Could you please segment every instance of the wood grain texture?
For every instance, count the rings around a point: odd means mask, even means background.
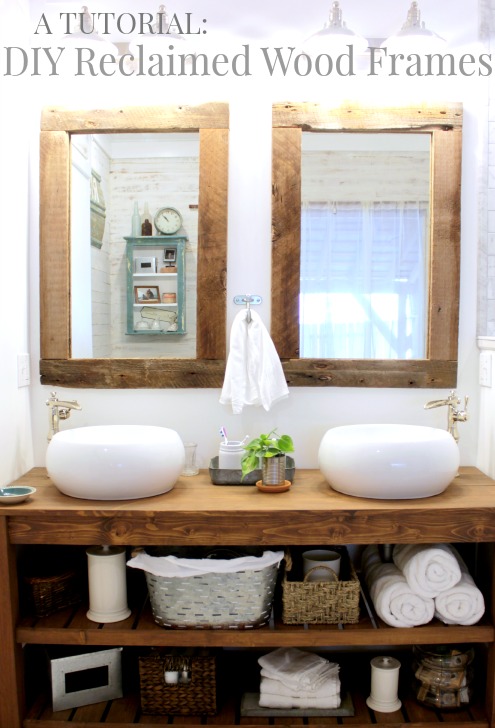
[[[297,470],[292,488],[286,493],[269,496],[249,486],[223,487],[212,485],[207,473],[203,471],[193,478],[180,478],[173,490],[161,496],[126,502],[88,501],[66,497],[60,493],[51,482],[43,468],[37,468],[19,480],[18,484],[29,484],[39,489],[28,503],[0,508],[0,516],[7,507],[9,534],[12,543],[42,543],[83,545],[112,543],[132,545],[297,545],[329,543],[333,544],[444,542],[495,542],[495,482],[473,469],[464,469],[444,493],[427,499],[388,501],[355,498],[338,493],[330,488],[319,471]]]
[[[457,359],[457,353],[459,314],[460,252],[460,210],[462,135],[460,127],[447,134],[439,130],[432,131],[432,194],[431,217],[429,308],[428,357],[435,360]]]
[[[57,386],[69,386],[77,388],[117,388],[121,389],[158,388],[222,388],[226,362],[222,360],[176,359],[71,359],[51,360],[45,359],[40,362],[41,383]]]
[[[286,378],[290,386],[319,386],[453,388],[457,383],[458,320],[460,264],[460,192],[461,172],[462,104],[450,103],[443,106],[427,105],[382,108],[353,105],[334,107],[311,103],[279,103],[272,106],[273,143],[272,238],[272,337],[282,358]],[[427,359],[384,362],[377,360],[299,360],[299,324],[298,309],[299,281],[295,274],[300,256],[300,168],[293,152],[302,131],[363,131],[384,132],[431,132],[431,217]]]
[[[0,521],[0,581],[1,585],[0,594],[0,672],[2,684],[2,695],[16,695],[18,700],[12,701],[0,699],[0,726],[7,728],[20,728],[22,721],[24,694],[24,686],[22,674],[23,664],[23,656],[20,644],[15,641],[15,628],[19,614],[17,578],[16,574],[15,551],[8,541],[7,526],[7,519],[2,517]]]
[[[226,309],[228,182],[228,131],[224,129],[201,129],[200,134],[200,186],[198,232],[197,323],[197,359],[224,359],[226,354]]]
[[[313,359],[294,359],[282,363],[288,386],[317,386],[362,387],[415,388],[449,388],[456,377],[457,361],[433,360],[359,360],[327,359],[323,360]]]
[[[220,128],[227,129],[229,125],[229,112],[227,104],[218,102],[195,105],[139,106],[124,106],[112,109],[104,108],[100,109],[82,110],[54,106],[43,108],[41,118],[41,131],[62,131],[71,133],[152,132],[196,131],[202,128]]]
[[[70,227],[69,189],[66,183],[70,173],[70,147],[68,135],[62,132],[48,133],[42,132],[40,138],[40,318],[41,358],[70,358],[70,253],[69,249]]]
[[[281,102],[273,105],[273,127],[294,127],[309,131],[350,131],[373,130],[381,131],[426,130],[440,127],[447,129],[462,127],[463,108],[461,103],[450,102],[442,106],[429,104],[394,106],[385,107],[360,105],[356,103],[339,106],[308,102],[301,103]]]
[[[290,359],[299,356],[299,301],[300,279],[301,181],[301,131],[297,129],[273,129],[272,140],[272,262],[271,289],[272,299],[271,336],[280,357]]]

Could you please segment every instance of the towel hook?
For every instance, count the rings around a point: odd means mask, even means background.
[[[241,305],[245,304],[247,312],[246,319],[249,324],[251,321],[251,305],[259,305],[262,301],[261,296],[257,295],[248,294],[246,295],[239,295],[235,296],[233,300],[236,305]]]

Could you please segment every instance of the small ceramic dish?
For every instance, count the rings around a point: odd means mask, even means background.
[[[262,480],[256,481],[256,486],[259,491],[269,493],[277,493],[284,492],[290,489],[291,485],[291,482],[287,480],[284,481],[284,483],[276,485],[267,485],[263,484]]]
[[[36,492],[35,487],[23,486],[8,486],[10,487],[0,488],[0,503],[5,504],[14,504],[23,502]]]

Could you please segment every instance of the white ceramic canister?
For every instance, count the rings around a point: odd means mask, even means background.
[[[219,469],[237,470],[241,470],[241,459],[245,452],[243,445],[241,441],[227,441],[229,442],[219,444]]]
[[[89,602],[88,619],[101,623],[109,623],[123,620],[130,616],[131,612],[127,605],[126,574],[126,557],[125,548],[116,546],[103,546],[87,548],[88,570]]]

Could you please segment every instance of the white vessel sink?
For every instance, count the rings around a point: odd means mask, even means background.
[[[454,439],[448,431],[424,426],[388,424],[365,424],[341,426],[328,430],[322,439],[319,450],[319,469],[334,490],[353,496],[382,499],[405,499],[429,497],[443,492],[456,476],[459,465],[459,449]]]
[[[69,496],[94,500],[121,500],[136,499],[165,493],[173,488],[184,466],[184,446],[179,436],[174,430],[162,427],[141,425],[103,425],[77,428],[59,432],[54,435],[47,448],[46,465],[49,476],[60,491]]]

